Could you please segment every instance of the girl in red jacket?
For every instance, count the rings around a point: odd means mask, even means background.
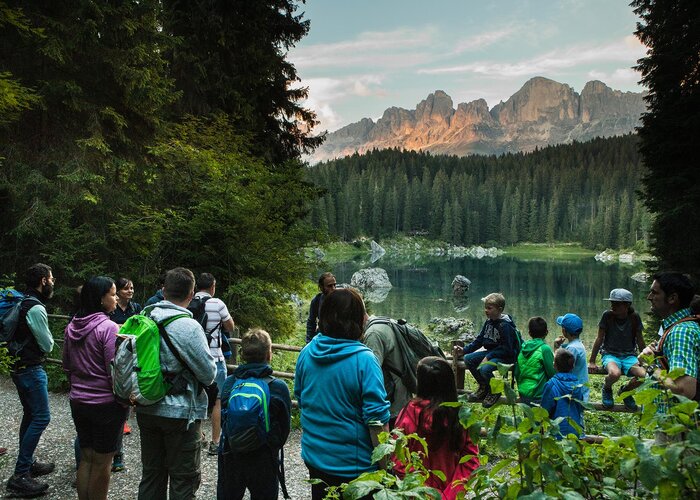
[[[457,402],[457,392],[453,372],[449,363],[440,357],[425,357],[419,363],[417,369],[417,397],[409,402],[398,415],[395,427],[403,429],[405,434],[416,433],[428,442],[428,456],[424,458],[423,463],[428,470],[440,470],[446,475],[446,482],[431,473],[425,485],[441,490],[443,499],[453,500],[464,487],[460,482],[454,486],[452,482],[466,480],[479,465],[478,447],[470,441],[466,431],[459,422],[458,408],[439,406],[444,402]],[[408,445],[411,451],[422,452],[422,446],[416,440],[411,440]],[[403,475],[405,466],[396,460],[394,468],[398,474]],[[471,459],[460,465],[460,459],[467,455],[473,455]]]

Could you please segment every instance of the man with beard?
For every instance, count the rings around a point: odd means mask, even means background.
[[[25,281],[27,288],[20,309],[19,321],[15,335],[17,345],[23,346],[13,353],[17,358],[11,369],[11,377],[16,386],[23,409],[23,414],[20,428],[19,451],[14,473],[7,482],[7,491],[16,496],[34,496],[44,493],[48,488],[48,484],[37,480],[36,477],[51,473],[56,466],[52,463],[38,462],[34,456],[40,437],[50,421],[47,375],[42,365],[47,354],[53,350],[54,342],[48,323],[47,312],[43,302],[53,295],[55,279],[49,266],[41,263],[31,266],[26,272]]]

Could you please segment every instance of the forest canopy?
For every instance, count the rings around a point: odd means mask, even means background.
[[[80,0],[73,2],[24,2],[0,0],[0,215],[4,225],[0,240],[0,274],[7,281],[37,260],[52,265],[67,298],[71,288],[90,275],[128,276],[136,282],[139,298],[152,295],[159,273],[178,264],[216,275],[220,294],[230,305],[237,322],[243,326],[263,324],[275,333],[292,329],[285,303],[288,293],[299,290],[309,272],[300,249],[315,235],[304,221],[317,190],[306,180],[301,155],[310,152],[322,139],[306,132],[316,123],[315,114],[300,104],[308,92],[297,84],[296,68],[286,61],[287,50],[308,33],[309,23],[297,10],[299,1],[279,0],[248,2],[190,0],[108,2]]]
[[[350,240],[364,234],[376,238],[402,234],[423,234],[457,245],[489,244],[502,246],[523,242],[578,242],[592,248],[646,248],[651,218],[636,194],[644,174],[636,136],[628,136],[548,147],[531,153],[521,153],[498,156],[471,156],[463,158],[397,150],[376,151],[332,161],[313,167],[311,176],[327,192],[315,205],[311,215],[314,225],[341,239]]]

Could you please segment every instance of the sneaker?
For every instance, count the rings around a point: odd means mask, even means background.
[[[111,470],[113,472],[120,472],[125,470],[125,466],[123,460],[123,455],[120,453],[114,455]]]
[[[55,463],[51,462],[44,463],[36,461],[31,465],[29,472],[32,477],[37,477],[45,475],[52,473],[55,469]]]
[[[612,388],[603,386],[602,391],[602,405],[607,408],[611,408],[614,406],[613,393]]]
[[[128,425],[128,421],[125,421],[123,428],[123,435],[130,435],[132,430],[129,424]]]
[[[500,401],[500,394],[495,394],[489,393],[484,399],[482,404],[484,408],[489,408],[493,406]]]
[[[633,411],[637,412],[639,408],[634,399],[632,395],[631,395],[624,398],[623,401],[624,404],[627,409]]]
[[[33,478],[29,472],[21,475],[14,475],[7,481],[6,488],[9,493],[17,497],[30,498],[42,495],[48,490],[49,485]]]
[[[218,455],[218,443],[214,443],[213,441],[209,443],[207,451],[208,455],[214,456]]]
[[[485,400],[484,399],[488,394],[488,390],[486,386],[480,385],[476,392],[472,393],[468,396],[468,400],[473,402],[477,402]]]

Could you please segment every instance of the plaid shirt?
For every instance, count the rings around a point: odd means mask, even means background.
[[[668,360],[670,370],[677,368],[685,368],[685,375],[698,379],[700,359],[700,325],[695,321],[687,321],[674,326],[666,337],[663,348],[663,353]],[[664,319],[662,323],[664,331],[675,322],[692,314],[689,308],[678,311],[670,316]]]

